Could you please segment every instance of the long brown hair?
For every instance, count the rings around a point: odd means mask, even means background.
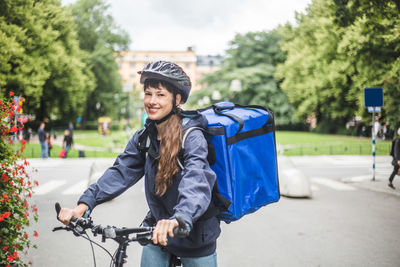
[[[179,154],[182,144],[182,120],[179,114],[181,110],[176,107],[176,94],[173,86],[166,82],[153,80],[149,80],[144,86],[145,89],[149,87],[157,88],[164,87],[173,94],[173,109],[175,110],[175,114],[171,115],[168,119],[158,124],[157,123],[158,137],[160,141],[160,155],[155,183],[156,190],[156,194],[160,196],[164,195],[168,187],[173,184],[173,179],[179,170],[178,164]]]

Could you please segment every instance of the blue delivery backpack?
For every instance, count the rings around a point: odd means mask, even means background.
[[[183,135],[182,150],[184,150],[184,143],[189,133],[193,130],[198,129],[202,130],[208,143],[209,152],[208,159],[211,169],[216,173],[217,182],[213,189],[213,202],[204,214],[198,220],[204,220],[217,215],[226,223],[238,220],[245,215],[251,213],[268,204],[278,201],[280,197],[278,177],[274,119],[272,112],[260,106],[243,106],[229,102],[221,102],[194,112],[184,112],[188,114],[203,114],[208,121],[207,129],[196,127],[186,129]],[[150,140],[144,128],[140,135],[138,147],[140,151],[147,152],[150,145]],[[177,162],[183,170],[182,158]]]
[[[238,220],[243,216],[254,212],[263,206],[278,201],[280,197],[277,166],[277,158],[275,138],[275,128],[273,114],[268,110],[260,106],[243,106],[228,102],[221,102],[204,109],[198,110],[208,119],[208,129],[204,132],[209,145],[209,158],[210,166],[217,176],[217,185],[214,189],[213,196],[218,194],[221,220],[227,223]],[[183,144],[188,135],[195,127],[186,130],[183,139]],[[216,214],[209,210],[205,213]]]

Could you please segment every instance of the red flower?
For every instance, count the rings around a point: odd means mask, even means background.
[[[38,237],[38,233],[35,229],[34,234],[35,235],[33,236]]]
[[[34,183],[37,187],[39,184],[37,180],[34,180]]]
[[[25,231],[24,236],[27,240],[28,238],[29,237],[27,233]]]
[[[7,183],[9,179],[7,175],[3,173],[2,176],[3,181]]]
[[[15,126],[13,126],[10,131],[13,132],[17,132],[18,130],[19,129]]]
[[[8,246],[4,246],[3,249],[3,251],[5,251],[10,247]]]
[[[26,140],[24,139],[21,140],[22,145],[25,145],[26,144]],[[25,161],[26,163],[26,160]]]
[[[10,93],[10,96],[14,96],[14,92],[10,91],[9,95]]]

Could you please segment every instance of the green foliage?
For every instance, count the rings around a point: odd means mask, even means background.
[[[399,15],[393,1],[323,0],[316,0],[308,7],[307,14],[298,14],[298,26],[287,25],[278,29],[284,37],[282,48],[287,54],[287,60],[279,66],[276,75],[282,82],[281,86],[288,96],[290,101],[296,108],[296,116],[303,121],[311,115],[315,116],[320,123],[342,126],[356,115],[362,116],[366,122],[371,119],[363,105],[363,87],[384,87],[385,103],[383,115],[393,125],[399,124],[397,114],[400,103],[399,94],[399,70],[400,40]]]
[[[288,102],[286,95],[282,92],[277,81],[274,77],[276,64],[284,61],[285,57],[279,46],[281,38],[277,31],[269,32],[250,32],[244,35],[238,34],[231,42],[231,48],[227,50],[227,57],[224,64],[220,70],[205,77],[204,81],[207,86],[205,89],[193,95],[190,100],[192,104],[200,102],[200,105],[206,105],[213,102],[217,102],[222,100],[229,101],[245,105],[259,105],[266,106],[274,112],[277,124],[288,124],[294,121],[292,119],[293,108]],[[241,85],[241,91],[236,91],[231,89],[232,81],[239,80]]]
[[[69,7],[75,18],[75,22],[77,26],[78,37],[81,49],[87,51],[90,55],[88,63],[95,76],[96,82],[95,88],[88,98],[85,106],[84,121],[97,119],[97,117],[106,115],[115,118],[121,107],[121,100],[115,96],[123,97],[122,87],[115,56],[116,52],[127,48],[129,41],[127,33],[120,29],[115,23],[112,16],[108,14],[109,5],[103,0],[79,0]]]
[[[25,150],[25,140],[21,141],[22,147],[18,151],[17,155],[14,155],[9,144],[12,143],[11,135],[23,128],[23,125],[14,126],[12,122],[14,121],[14,111],[15,105],[9,97],[4,97],[0,102],[0,161],[1,159],[0,171],[0,265],[8,267],[18,262],[18,266],[29,266],[20,257],[21,254],[31,247],[31,242],[25,228],[30,225],[30,219],[29,212],[33,213],[33,219],[37,222],[38,218],[36,205],[30,205],[29,202],[32,192],[33,186],[38,184],[36,180],[32,183],[26,168],[30,164],[25,160],[20,160],[19,155]],[[38,236],[37,232],[33,231],[33,236]]]
[[[26,100],[24,107],[25,113],[35,114],[39,120],[50,116],[65,119],[71,118],[83,111],[82,103],[94,86],[92,73],[87,67],[86,62],[88,55],[80,50],[76,35],[73,18],[67,10],[61,6],[60,1],[54,0],[35,1],[31,0],[16,1],[8,0],[0,0],[0,43],[2,48],[0,52],[0,95],[4,96],[8,92],[12,90],[18,95],[24,96]]]

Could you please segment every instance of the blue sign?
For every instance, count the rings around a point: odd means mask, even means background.
[[[364,99],[365,107],[379,107],[383,106],[383,89],[381,88],[364,88]]]

